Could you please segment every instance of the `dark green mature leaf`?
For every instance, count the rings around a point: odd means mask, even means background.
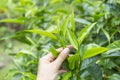
[[[39,30],[35,29],[32,29],[34,30],[23,30],[26,32],[34,33],[46,36],[51,38],[57,40],[57,37],[53,34],[50,32],[48,32],[43,30],[37,29]]]
[[[119,80],[120,79],[120,75],[118,74],[114,74],[110,76],[109,75],[108,80]]]
[[[104,29],[102,27],[102,31],[103,31],[105,35],[108,40],[109,44],[110,42],[110,36],[108,32]]]
[[[82,59],[84,60],[85,59],[95,56],[104,52],[108,50],[108,48],[102,47],[97,47],[93,48],[86,50],[84,54]]]
[[[78,43],[75,35],[72,31],[68,29],[67,31],[69,40],[73,47],[78,50]]]
[[[90,32],[93,27],[95,26],[96,22],[86,27],[81,30],[78,36],[78,40],[80,46],[82,42],[84,39],[85,39]]]
[[[98,56],[97,56],[90,58],[86,59],[82,62],[81,71],[87,68],[97,62],[97,60],[101,57]]]
[[[120,52],[114,52],[110,54],[104,54],[102,58],[101,59],[111,58],[120,57]]]
[[[94,79],[95,80],[102,80],[102,72],[99,65],[95,64],[92,64],[91,66],[87,68],[87,70],[89,73]]]
[[[104,54],[110,54],[117,51],[120,51],[120,48],[113,48],[115,49],[111,49],[105,52]]]
[[[118,40],[114,42],[107,46],[108,48],[112,49],[116,48],[120,48],[120,40]]]

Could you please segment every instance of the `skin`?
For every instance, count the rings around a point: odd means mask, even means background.
[[[37,80],[55,80],[58,74],[66,72],[66,70],[62,69],[60,69],[61,65],[63,62],[67,57],[69,53],[72,48],[72,46],[70,45],[65,48],[66,49],[60,48],[56,50],[60,53],[58,57],[56,58],[51,54],[53,53],[50,53],[45,56],[41,58],[40,59],[38,69]]]

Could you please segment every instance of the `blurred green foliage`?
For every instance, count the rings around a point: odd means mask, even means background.
[[[65,47],[70,44],[76,49],[72,53],[63,64],[62,67],[63,67],[70,71],[60,76],[59,75],[58,80],[119,80],[120,78],[120,37],[119,38],[120,32],[120,0],[0,0],[0,37],[1,49],[5,49],[5,54],[9,55],[12,60],[13,65],[9,71],[6,77],[1,77],[0,80],[6,80],[10,79],[15,80],[35,80],[37,72],[38,61],[40,57],[46,55],[50,50],[57,57],[57,53],[54,48]],[[4,54],[2,50],[0,54]],[[10,75],[13,78],[9,78]]]

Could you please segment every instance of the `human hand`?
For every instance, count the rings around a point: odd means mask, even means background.
[[[56,78],[58,74],[66,72],[66,70],[60,70],[61,65],[63,62],[67,57],[69,53],[72,48],[71,44],[69,47],[68,45],[65,49],[61,48],[60,48],[56,50],[60,53],[58,57],[56,58],[51,54],[53,53],[50,53],[40,59],[38,69],[37,80],[55,80],[55,78]]]

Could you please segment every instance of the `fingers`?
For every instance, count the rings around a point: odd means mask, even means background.
[[[58,74],[61,74],[67,72],[67,70],[66,70],[62,69],[64,70],[60,70],[59,69]]]
[[[43,57],[46,61],[51,62],[56,58],[51,54],[53,53],[48,53],[47,55]],[[58,51],[58,53],[62,52],[63,48],[62,48],[55,49]]]
[[[55,57],[52,55],[52,53],[48,53],[46,56],[43,57],[42,59],[45,61],[49,63],[52,62],[55,60]],[[64,51],[66,48],[63,50],[63,48],[58,48],[58,49],[56,49],[58,51],[58,53],[60,53],[61,55],[58,56],[58,58],[60,58],[60,56],[63,56],[63,59],[61,60],[61,63],[64,61],[68,54],[67,54],[67,52],[64,52]],[[69,51],[73,48],[72,45],[69,45],[67,47]],[[64,54],[63,55],[61,54],[61,51],[62,53],[66,53],[66,55]],[[63,52],[62,51],[63,51]],[[69,53],[69,52],[68,52]],[[65,56],[66,56],[66,57]],[[65,58],[64,57],[65,57]]]
[[[67,48],[69,48],[70,50],[74,47],[72,45],[68,45]]]
[[[65,48],[59,55],[55,61],[54,62],[54,63],[58,69],[60,67],[62,63],[67,57],[70,51],[70,49],[69,48]]]

